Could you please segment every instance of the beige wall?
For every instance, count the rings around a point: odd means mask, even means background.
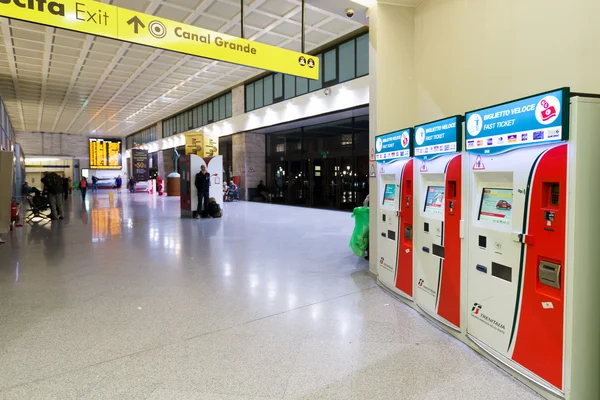
[[[600,0],[579,0],[566,2],[559,0],[428,0],[415,10],[415,68],[417,80],[417,111],[413,123],[419,123],[493,104],[564,86],[570,86],[572,91],[600,93],[600,24],[598,18],[600,14]]]
[[[370,83],[369,91],[370,97],[370,127],[369,132],[372,148],[377,135],[412,126],[416,111],[416,85],[414,65],[415,53],[414,20],[415,8],[379,4],[369,10],[370,28],[370,73],[369,77]],[[378,200],[379,196],[376,178],[370,178],[369,182],[370,198],[370,225],[375,226],[378,215]],[[369,268],[372,273],[377,274],[377,253],[374,245],[370,246]],[[377,233],[373,228],[370,232],[370,243],[375,243],[377,239]]]
[[[372,18],[376,18],[375,25],[371,20],[372,26],[370,33],[371,43],[375,51],[370,55],[376,57],[375,71],[371,70],[371,82],[376,84],[375,96],[371,96],[370,113],[376,117],[377,134],[386,133],[411,126],[415,112],[415,73],[414,64],[415,54],[414,31],[414,8],[378,4]]]

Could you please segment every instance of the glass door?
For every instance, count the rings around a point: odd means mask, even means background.
[[[342,210],[352,210],[357,205],[355,184],[357,175],[354,157],[340,157],[340,163],[339,161],[340,171],[339,175],[340,179],[339,191],[340,195],[338,208]]]
[[[337,176],[339,167],[337,158],[324,158],[320,159],[315,159],[311,161],[311,206],[322,208],[337,208],[339,201],[339,193],[337,189]]]
[[[308,167],[308,160],[300,160],[298,161],[289,161],[289,179],[288,200],[288,204],[293,205],[309,205],[309,181],[307,173]]]
[[[270,189],[272,192],[272,202],[281,204],[285,204],[287,200],[288,182],[287,166],[287,162],[276,162],[269,165],[271,168],[270,175]]]

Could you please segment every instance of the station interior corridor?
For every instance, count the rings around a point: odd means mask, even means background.
[[[107,191],[90,195],[84,205],[77,195],[69,200],[67,218],[44,226],[30,225],[18,229],[0,250],[0,399],[208,399],[212,400],[273,399],[452,399],[523,400],[540,398],[532,391],[429,323],[425,318],[379,288],[369,274],[367,262],[354,256],[347,246],[354,222],[349,213],[243,202],[225,204],[223,219],[197,220],[179,218],[179,199],[118,192],[111,201]]]

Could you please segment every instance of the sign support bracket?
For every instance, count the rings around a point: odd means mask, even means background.
[[[243,39],[245,39],[244,14],[244,0],[240,0],[241,8],[240,16],[241,20],[240,19],[241,25],[241,36],[239,36]]]
[[[301,52],[304,53],[305,51],[305,0],[302,0],[301,5]]]

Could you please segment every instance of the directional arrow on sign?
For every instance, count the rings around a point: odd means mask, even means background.
[[[137,34],[138,34],[139,27],[145,28],[145,24],[142,22],[138,16],[134,16],[129,20],[127,22],[128,25],[130,25],[134,24],[134,33]]]

